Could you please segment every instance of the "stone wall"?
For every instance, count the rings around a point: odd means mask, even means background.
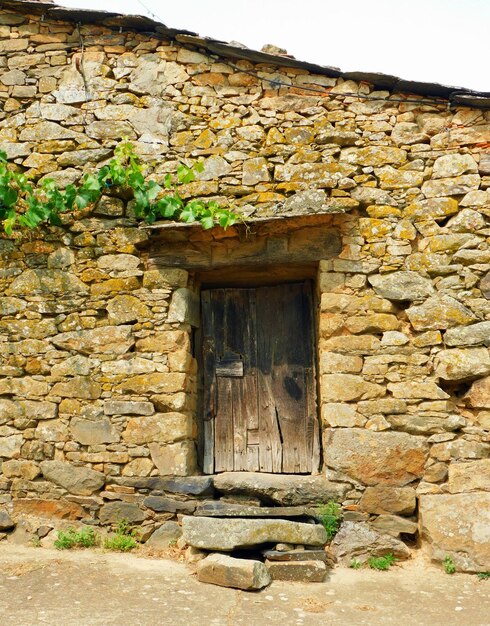
[[[227,61],[151,35],[104,27],[41,20],[40,16],[0,11],[0,148],[33,178],[50,177],[65,185],[111,156],[115,143],[128,136],[158,180],[185,158],[204,160],[204,170],[197,181],[186,185],[182,194],[216,199],[254,218],[285,216],[282,228],[287,232],[288,216],[334,213],[329,223],[341,237],[342,251],[319,259],[317,284],[319,293],[318,363],[324,474],[344,497],[343,506],[353,520],[366,520],[390,534],[414,533],[419,509],[423,534],[433,543],[436,557],[452,554],[460,569],[490,570],[486,533],[479,530],[490,518],[488,477],[490,470],[490,157],[484,150],[490,140],[490,113],[476,109],[450,109],[441,101],[401,102],[371,85],[310,74],[305,70]],[[26,233],[21,239],[1,239],[0,365],[0,498],[14,517],[26,514],[108,522],[124,517],[153,526],[185,507],[186,496],[210,493],[162,477],[198,475],[196,389],[197,371],[191,343],[197,293],[194,275],[184,269],[152,263],[148,252],[161,235],[137,224],[124,197],[105,197],[90,213],[67,220],[65,228]],[[150,491],[179,494],[157,512],[142,502]],[[192,245],[195,231],[167,230],[166,240]],[[234,253],[243,238],[233,229],[212,234],[214,247],[235,236]],[[292,88],[274,88],[274,78],[293,84]],[[318,86],[318,95],[303,88]]]

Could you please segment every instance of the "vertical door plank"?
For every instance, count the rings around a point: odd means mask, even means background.
[[[215,472],[230,471],[234,470],[233,430],[232,409],[233,411],[233,398],[231,378],[219,377],[217,380],[217,406],[214,431],[215,433]]]
[[[321,456],[319,421],[317,411],[317,390],[315,348],[314,322],[313,305],[313,295],[310,281],[303,284],[304,299],[303,318],[303,324],[309,333],[306,339],[309,350],[307,357],[310,366],[305,369],[306,379],[306,395],[307,399],[306,414],[306,447],[308,456],[311,460],[311,465],[308,471],[313,472],[319,472]]]
[[[276,315],[276,329],[278,340],[273,360],[272,383],[283,447],[283,472],[298,473],[309,471],[309,463],[307,458],[305,425],[306,419],[306,401],[305,368],[307,357],[305,342],[308,332],[304,327],[303,314],[303,297],[301,284],[291,284],[274,287],[275,299],[280,315]]]
[[[282,460],[283,450],[272,383],[274,353],[279,339],[276,332],[277,317],[281,315],[273,298],[273,287],[257,288],[256,297],[257,323],[257,366],[258,388],[259,422],[259,464],[261,472],[275,472],[279,473],[283,471]]]

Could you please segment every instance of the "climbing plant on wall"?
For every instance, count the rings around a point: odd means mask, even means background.
[[[61,214],[86,208],[97,203],[103,194],[114,188],[131,191],[134,201],[134,215],[150,224],[161,218],[188,223],[199,222],[205,230],[217,225],[225,228],[235,223],[239,217],[230,210],[221,207],[214,201],[205,201],[196,199],[184,200],[177,191],[180,185],[192,182],[198,172],[202,170],[202,164],[197,163],[190,167],[183,163],[179,165],[175,175],[166,174],[160,184],[145,175],[145,169],[130,142],[124,140],[115,148],[113,158],[97,171],[85,174],[78,184],[69,184],[63,189],[59,188],[54,179],[46,178],[36,184],[9,164],[5,152],[0,151],[0,220],[6,233],[11,236],[16,229],[24,227],[32,229],[44,223],[62,226]]]

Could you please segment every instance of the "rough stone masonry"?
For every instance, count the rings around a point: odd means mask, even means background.
[[[315,228],[337,232],[339,249],[319,258],[316,282],[319,388],[323,449],[321,474],[297,505],[318,503],[331,493],[341,502],[350,520],[392,535],[420,533],[438,560],[450,554],[460,570],[490,571],[490,153],[490,112],[479,108],[449,107],[441,99],[425,97],[422,102],[399,102],[410,94],[384,92],[372,85],[282,65],[213,58],[208,52],[158,35],[98,22],[84,24],[43,16],[43,7],[11,1],[0,13],[0,148],[36,181],[48,176],[64,186],[109,158],[121,137],[128,137],[159,180],[183,159],[205,161],[200,179],[183,187],[183,196],[218,200],[252,218],[284,217],[270,222],[258,243],[271,238],[299,260]],[[146,229],[133,218],[131,200],[108,195],[88,214],[67,220],[65,228],[51,228],[0,240],[0,496],[3,530],[22,518],[78,520],[106,525],[124,517],[150,531],[180,513],[192,513],[199,501],[238,491],[232,480],[213,487],[213,477],[199,477],[197,389],[198,374],[192,343],[198,285],[190,265],[155,264],[149,251],[155,239],[186,254],[213,250],[206,262],[211,270],[248,246],[238,228],[204,234],[194,228]],[[290,504],[286,477],[281,486],[237,489],[240,494],[270,502],[270,488],[279,503]],[[273,86],[266,78],[291,83],[293,88]]]

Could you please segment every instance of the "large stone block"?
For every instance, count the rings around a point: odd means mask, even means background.
[[[490,376],[485,377],[474,382],[469,390],[463,398],[466,404],[475,408],[490,408]]]
[[[0,458],[7,458],[18,457],[20,453],[21,447],[23,443],[23,435],[19,433],[20,434],[12,434],[10,435],[2,433],[0,436]],[[11,430],[12,433],[17,432],[12,429]]]
[[[95,420],[91,420],[75,417],[70,421],[70,429],[73,439],[83,445],[99,445],[105,443],[114,443],[119,441],[119,436],[111,422],[108,418],[103,418]]]
[[[481,344],[490,345],[490,321],[485,321],[465,326],[452,328],[447,330],[444,336],[444,342],[449,346],[465,346]]]
[[[323,476],[286,475],[248,472],[225,472],[214,476],[214,485],[216,490],[225,494],[241,494],[253,497],[257,497],[267,503],[272,503],[280,505],[292,506],[312,503],[317,504],[332,499],[341,500],[348,489],[347,485],[331,482]]]
[[[156,373],[143,374],[132,377],[126,380],[115,388],[116,390],[128,393],[142,394],[151,393],[173,393],[186,390],[187,376],[183,373],[164,373],[154,372]]]
[[[318,546],[324,545],[327,541],[326,531],[322,525],[272,519],[247,519],[246,524],[242,519],[199,517],[186,517],[182,520],[183,534],[183,539],[190,545],[198,548],[210,550],[230,551],[239,548],[251,547],[269,543],[285,543]]]
[[[421,495],[419,509],[420,528],[423,536],[431,546],[433,559],[443,561],[446,556],[451,556],[458,570],[468,572],[486,572],[490,570],[490,493],[477,491],[472,493]]]
[[[448,489],[450,493],[462,493],[476,491],[490,491],[490,459],[483,459],[475,461],[471,461],[463,463],[452,463],[449,466],[448,481]]]
[[[190,475],[196,471],[197,464],[196,453],[194,442],[190,441],[183,441],[169,444],[151,443],[148,445],[153,462],[162,476],[185,476]]]
[[[390,553],[398,559],[406,559],[410,558],[410,552],[407,546],[402,542],[389,534],[385,534],[377,531],[364,522],[358,522],[344,521],[329,548],[338,561],[348,566],[353,558],[362,562],[366,562],[371,557],[379,557]]]
[[[407,152],[398,148],[385,146],[369,146],[362,148],[347,148],[341,152],[340,160],[346,162],[362,166],[371,166],[376,167],[390,164],[397,165],[401,165],[407,160]]]
[[[141,510],[137,504],[133,503],[118,501],[105,503],[100,509],[99,516],[100,521],[104,524],[116,524],[122,520],[125,520],[130,523],[140,523],[146,519],[146,514]]]
[[[486,348],[474,348],[462,349],[454,348],[456,349],[444,350],[437,354],[436,363],[435,375],[445,380],[462,380],[471,379],[484,376],[490,373],[490,351]]]
[[[410,487],[395,487],[388,485],[377,485],[366,488],[360,502],[361,509],[369,513],[378,514],[391,513],[403,515],[409,515],[414,512],[416,504],[416,493],[414,488]]]
[[[135,340],[132,334],[132,330],[131,326],[121,326],[115,326],[99,327],[92,329],[62,333],[50,339],[54,345],[62,349],[69,350],[73,350],[90,356],[94,354],[102,353],[113,354],[124,354],[134,345]]]
[[[390,300],[403,301],[408,301],[424,299],[432,294],[434,290],[431,280],[422,276],[416,272],[410,271],[400,271],[387,274],[378,274],[368,277],[368,281],[373,287],[377,294]]]
[[[469,173],[478,173],[478,167],[476,162],[472,155],[466,154],[449,154],[437,158],[433,167],[433,178],[437,179],[442,178],[448,178],[460,176]]]
[[[185,439],[192,439],[195,434],[194,429],[193,420],[191,416],[180,413],[159,413],[149,416],[136,417],[129,420],[126,429],[123,434],[123,439],[128,443],[138,444],[139,445],[152,442],[171,443]]]
[[[387,485],[403,486],[422,477],[426,460],[428,456],[428,445],[425,437],[419,437],[400,432],[376,432],[360,429],[346,429],[327,430],[325,445],[325,462],[330,468],[343,473],[363,484],[370,485],[382,484]]]
[[[173,293],[168,312],[167,320],[169,323],[178,322],[188,324],[195,327],[199,327],[200,323],[200,305],[198,295],[189,289],[185,288],[179,288]]]
[[[445,178],[440,178],[436,180],[430,180],[425,182],[422,186],[422,192],[426,198],[450,196],[455,195],[462,195],[474,190],[478,189],[480,182],[480,176],[477,174],[468,174],[455,177]]]
[[[259,561],[255,561],[250,559],[240,559],[220,554],[212,554],[199,562],[197,566],[197,579],[201,582],[209,583],[221,586],[235,588],[245,590],[256,590],[261,589],[269,585],[272,579],[265,565]]]
[[[76,376],[65,382],[59,382],[54,385],[50,392],[52,396],[58,396],[66,398],[72,398],[89,399],[93,400],[99,398],[102,392],[101,386],[90,377],[86,376]]]
[[[365,400],[386,395],[386,390],[383,386],[365,381],[362,377],[350,374],[329,374],[322,376],[321,382],[321,397],[323,402],[343,402],[357,400]]]
[[[409,319],[414,329],[418,331],[443,329],[470,324],[476,320],[474,314],[466,307],[452,297],[447,295],[440,295],[428,298],[424,303],[418,306],[411,306],[406,312]]]
[[[62,487],[74,495],[90,495],[100,489],[105,484],[105,475],[100,472],[95,471],[85,467],[78,467],[62,461],[43,461],[40,465],[43,476],[48,480]]]
[[[47,296],[52,295],[58,295],[73,294],[77,293],[84,294],[88,292],[88,287],[73,274],[65,270],[57,269],[30,269],[25,271],[14,280],[7,291],[8,295],[26,295],[30,296],[39,294]]]
[[[104,404],[104,413],[107,415],[150,415],[155,412],[154,405],[150,402],[140,401],[108,400]]]
[[[129,322],[140,321],[145,321],[150,317],[151,313],[150,309],[142,302],[134,296],[125,294],[116,296],[107,304],[108,318],[109,322],[116,325],[125,324]]]
[[[31,498],[13,500],[14,516],[22,515],[26,515],[45,518],[56,518],[66,520],[76,520],[81,519],[84,515],[84,509],[78,504],[63,499],[55,500]]]

